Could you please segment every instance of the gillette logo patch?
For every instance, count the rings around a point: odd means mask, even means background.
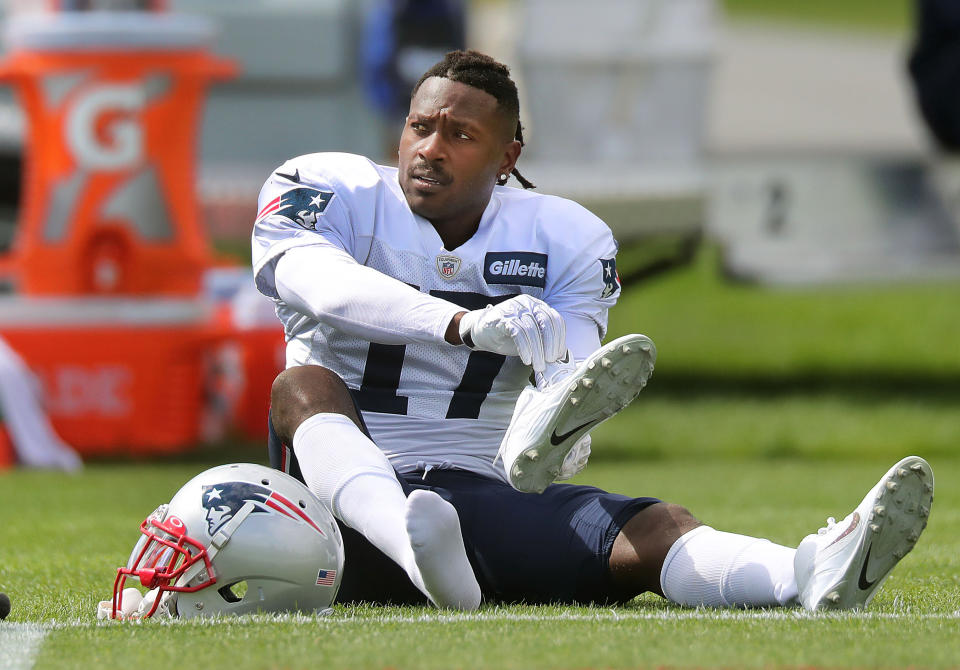
[[[544,288],[546,280],[547,255],[530,252],[489,252],[485,255],[484,268],[484,278],[487,284],[508,284],[530,286]]]

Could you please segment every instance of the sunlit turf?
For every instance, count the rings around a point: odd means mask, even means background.
[[[49,626],[35,668],[120,667],[169,668],[185,657],[204,666],[227,663],[234,668],[468,668],[774,667],[778,666],[875,667],[950,667],[960,658],[958,603],[960,599],[960,462],[954,459],[932,459],[938,490],[929,527],[915,550],[897,568],[866,614],[812,616],[797,610],[726,612],[682,609],[646,595],[623,607],[485,606],[475,615],[445,615],[425,608],[335,607],[331,617],[258,617],[198,623],[101,624],[94,621],[95,602],[110,593],[114,567],[123,561],[134,541],[139,520],[204,464],[92,466],[81,476],[24,472],[0,476],[5,499],[17,501],[15,510],[5,510],[0,587],[11,595],[15,606],[6,624],[0,624],[0,646],[29,621]],[[684,504],[716,528],[763,536],[791,546],[824,523],[827,515],[844,516],[890,464],[874,457],[863,462],[820,463],[803,460],[770,461],[715,459],[593,464],[579,480],[626,493],[654,495]]]
[[[914,3],[909,0],[845,0],[838,2],[831,0],[723,0],[722,5],[728,16],[737,19],[761,19],[778,21],[795,25],[799,24],[861,30],[893,32],[907,31],[912,24],[912,11]]]
[[[776,288],[721,281],[716,250],[705,246],[693,264],[628,288],[610,314],[610,333],[638,331],[650,335],[658,345],[658,376],[684,375],[707,380],[720,376],[734,380],[759,381],[788,390],[818,390],[830,386],[859,391],[898,391],[909,396],[911,379],[928,394],[943,389],[952,394],[960,392],[960,349],[952,335],[960,331],[960,281],[885,284],[875,283],[788,288]],[[684,390],[699,392],[695,385]]]
[[[902,32],[909,30],[913,20],[913,8],[915,3],[910,0],[721,0],[717,3],[725,15],[735,20],[761,20],[778,22],[788,25],[802,25],[861,31]],[[471,0],[471,4],[482,5],[498,4],[502,5],[515,4],[515,0]],[[650,7],[657,8],[656,4],[651,2]]]
[[[960,333],[960,281],[914,284],[869,284],[793,289],[780,289],[718,281],[715,251],[704,248],[693,265],[627,289],[610,318],[610,336],[637,331],[651,336],[658,348],[657,367],[650,382],[633,406],[595,431],[594,462],[608,459],[740,456],[779,459],[796,456],[830,459],[897,458],[910,452],[928,456],[957,454],[960,430],[960,349],[953,334]]]

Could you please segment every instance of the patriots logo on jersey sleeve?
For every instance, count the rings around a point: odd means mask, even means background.
[[[226,482],[218,484],[203,486],[202,505],[207,511],[205,516],[208,526],[208,534],[212,536],[234,517],[246,503],[251,502],[254,506],[251,514],[274,513],[305,522],[322,535],[324,534],[314,521],[301,510],[297,505],[271,489],[246,482]]]
[[[258,213],[256,221],[258,222],[270,215],[277,214],[308,230],[316,229],[317,222],[334,196],[334,192],[307,187],[298,187],[288,191],[268,202]]]
[[[616,269],[615,259],[599,259],[602,269],[602,278],[604,283],[604,287],[600,296],[603,299],[608,298],[621,288],[620,281]]]

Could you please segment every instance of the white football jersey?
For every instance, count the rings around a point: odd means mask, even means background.
[[[284,253],[297,247],[334,245],[361,264],[469,311],[524,293],[546,301],[570,321],[594,323],[600,339],[605,334],[608,308],[616,302],[620,288],[615,269],[616,244],[607,225],[582,207],[568,200],[507,187],[496,187],[475,235],[457,249],[447,250],[431,223],[411,212],[397,180],[397,168],[380,166],[358,155],[320,152],[291,159],[270,176],[261,191],[253,238],[254,275],[258,290],[274,299],[287,336],[287,365],[318,364],[337,372],[354,394],[372,436],[400,473],[434,467],[455,467],[503,478],[503,470],[492,464],[519,393],[528,382],[532,370],[518,359],[447,344],[435,326],[385,344],[373,329],[362,337],[344,332],[330,323],[294,311],[277,293],[274,268]],[[323,289],[338,292],[348,302],[352,291],[370,291],[367,287],[334,282]],[[381,309],[403,314],[403,305],[383,304]]]

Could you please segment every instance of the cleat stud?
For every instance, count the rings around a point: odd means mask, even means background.
[[[903,551],[898,549],[893,552],[893,556],[898,560],[903,558],[906,554],[907,553]]]
[[[890,481],[889,481],[885,483],[885,485],[886,489],[892,492],[896,492],[898,490],[899,486],[896,482]]]
[[[910,470],[923,476],[925,475],[925,473],[923,467],[918,463],[916,463],[910,466]]]
[[[609,368],[612,366],[612,362],[609,358],[605,357],[603,357],[600,362],[601,362],[601,366],[604,368]]]
[[[885,514],[885,507],[882,505],[878,505],[874,507],[873,511],[875,515],[879,517],[883,517]]]
[[[906,476],[909,472],[904,468],[899,468],[896,474],[898,478],[902,478]]]
[[[869,526],[870,531],[874,533],[878,533],[881,529],[880,525],[873,523],[872,522]]]
[[[592,379],[585,377],[581,380],[581,383],[585,389],[590,389],[593,387],[594,383]]]
[[[826,596],[826,599],[832,603],[837,604],[840,600],[840,596],[838,592],[834,591]]]
[[[623,345],[621,348],[622,353],[626,355],[627,355],[633,352],[633,351],[629,345]]]
[[[924,483],[924,488],[925,492],[930,493],[934,492],[933,491],[933,485],[929,483]]]
[[[532,461],[536,461],[539,456],[539,453],[537,449],[531,449],[526,453],[526,457],[530,460]]]
[[[596,362],[595,361],[591,361],[587,366],[587,369],[593,370],[596,366]]]
[[[651,346],[648,342],[644,342],[640,344],[640,349],[645,352],[649,352],[651,350]]]
[[[574,382],[569,388],[570,392],[573,392],[577,390],[578,386],[577,382]]]
[[[929,515],[930,509],[927,507],[921,505],[920,508],[919,513],[921,518],[927,518]]]
[[[559,474],[560,470],[561,469],[557,466],[549,469],[549,473],[552,477],[556,478]]]
[[[572,406],[576,406],[579,402],[579,399],[575,397],[570,397],[569,401]]]

